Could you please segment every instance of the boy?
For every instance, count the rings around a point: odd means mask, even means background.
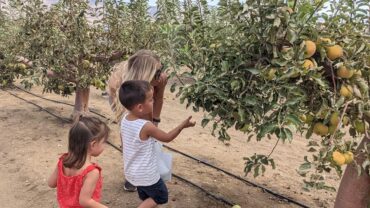
[[[155,139],[164,142],[169,142],[176,138],[183,129],[194,126],[196,123],[191,121],[191,116],[186,119],[177,127],[167,133],[161,130],[148,120],[153,112],[153,89],[148,81],[134,80],[124,82],[121,86],[119,92],[119,99],[121,104],[130,112],[123,117],[121,124],[121,135],[123,147],[124,171],[126,179],[132,184],[137,187],[139,198],[144,201],[139,205],[139,208],[153,208],[160,204],[165,204],[168,200],[168,193],[166,185],[160,177],[157,167],[157,157],[154,149]]]

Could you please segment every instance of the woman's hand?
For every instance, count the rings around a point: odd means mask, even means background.
[[[164,89],[167,83],[168,79],[167,74],[163,72],[163,74],[162,72],[158,79],[156,79],[152,80],[151,85],[156,88],[162,88]]]

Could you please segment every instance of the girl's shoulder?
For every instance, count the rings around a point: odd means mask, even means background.
[[[96,169],[99,173],[102,171],[101,167],[96,163],[92,163],[83,168],[83,170],[79,169],[80,170],[73,170],[72,173],[67,173],[67,175],[65,175],[66,168],[64,167],[63,162],[64,158],[69,154],[67,153],[65,153],[61,155],[58,162],[58,172],[60,172],[60,174],[58,175],[69,178],[72,177],[83,177],[87,175],[90,172]],[[70,174],[72,175],[69,175]]]
[[[88,167],[86,167],[84,171],[83,171],[81,175],[84,176],[85,176],[91,172],[99,173],[100,176],[102,170],[100,166],[99,165],[95,163],[91,163]]]

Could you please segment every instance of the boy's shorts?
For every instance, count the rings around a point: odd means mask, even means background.
[[[152,198],[157,204],[164,204],[168,202],[168,191],[166,186],[162,179],[158,179],[160,180],[156,183],[150,186],[138,186],[137,189],[138,194],[140,199],[144,201],[145,200],[148,198]]]

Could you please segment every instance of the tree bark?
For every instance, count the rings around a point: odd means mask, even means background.
[[[367,208],[370,202],[370,177],[367,172],[367,170],[363,170],[362,175],[358,176],[356,165],[352,163],[347,166],[344,174],[340,184],[335,203],[335,208]],[[355,155],[358,155],[355,159],[358,164],[362,164],[366,158],[365,154],[360,152],[363,148],[366,143],[370,142],[369,138],[364,137],[356,151]]]
[[[90,89],[89,87],[87,88],[78,88],[76,89],[75,100],[74,110],[72,115],[72,119],[75,120],[81,115],[86,115],[89,111],[88,106]]]

